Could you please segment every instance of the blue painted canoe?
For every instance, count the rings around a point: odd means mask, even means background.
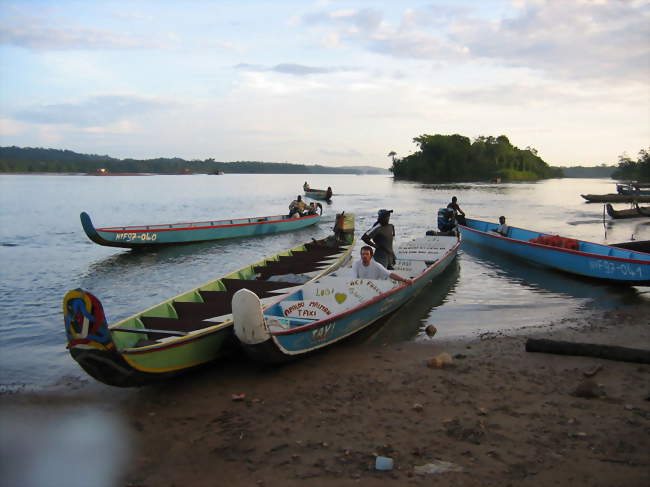
[[[503,236],[493,231],[499,225],[490,222],[466,218],[466,225],[458,225],[464,240],[512,254],[541,265],[576,275],[629,285],[650,285],[650,254],[581,240],[567,239],[543,233],[510,226],[507,236]],[[571,248],[556,246],[569,242]]]
[[[255,360],[267,363],[280,363],[302,356],[331,345],[359,332],[372,324],[396,311],[445,270],[456,256],[460,243],[460,236],[428,236],[409,243],[397,250],[395,272],[404,277],[413,278],[411,285],[391,280],[358,279],[353,277],[349,268],[320,278],[281,298],[264,310],[257,296],[247,290],[238,291],[233,297],[232,306],[235,334],[249,356]]]
[[[80,217],[83,228],[89,239],[100,245],[125,248],[147,247],[161,245],[191,243],[230,238],[259,236],[300,229],[320,222],[321,215],[317,214],[294,218],[284,215],[182,223],[117,227],[95,228],[88,213],[82,212]]]

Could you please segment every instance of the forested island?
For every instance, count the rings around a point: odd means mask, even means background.
[[[536,150],[529,147],[523,150],[513,146],[504,134],[498,137],[480,136],[471,143],[469,138],[461,135],[429,135],[425,134],[413,139],[420,149],[416,152],[400,159],[393,151],[388,155],[393,157],[392,171],[396,179],[405,179],[429,183],[492,180],[533,180],[564,176],[560,168],[552,168],[538,155]]]
[[[388,174],[387,170],[378,167],[364,166],[331,167],[320,165],[312,165],[250,161],[220,162],[213,159],[197,160],[185,160],[181,158],[161,158],[141,160],[133,159],[118,159],[104,155],[96,155],[82,154],[67,150],[36,148],[0,147],[0,172],[11,173],[77,173],[100,174],[131,173],[156,174],[213,174],[226,173],[295,174]]]

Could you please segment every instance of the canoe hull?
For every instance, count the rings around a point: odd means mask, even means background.
[[[640,218],[638,217],[650,217],[650,207],[638,207],[630,209],[616,210],[613,208],[611,204],[607,203],[606,206],[606,210],[609,216],[615,219]]]
[[[204,306],[210,307],[215,303],[207,298],[219,295],[230,304],[231,285],[253,289],[267,289],[270,294],[280,297],[301,284],[268,280],[268,276],[286,275],[287,267],[297,270],[290,272],[305,272],[305,279],[313,280],[347,263],[354,247],[353,229],[354,215],[344,215],[348,222],[343,226],[345,242],[337,241],[333,237],[301,245],[238,270],[166,301],[112,325],[108,326],[99,300],[86,291],[78,289],[67,292],[63,305],[64,319],[70,355],[90,376],[109,385],[124,387],[139,386],[169,378],[241,351],[233,332],[232,316],[227,308],[217,312],[210,308],[206,314]],[[194,330],[172,331],[165,330],[183,330],[188,323],[197,325]],[[308,270],[297,268],[306,258]]]
[[[622,203],[641,202],[650,202],[650,195],[636,195],[614,194],[604,194],[600,195],[589,194],[585,195],[580,196],[591,203],[597,202],[598,203],[614,203],[618,202]]]
[[[573,250],[530,242],[529,239],[547,235],[510,226],[511,238],[501,236],[489,230],[496,228],[497,224],[467,218],[467,226],[459,225],[463,238],[467,241],[492,248],[553,269],[585,277],[626,285],[650,285],[650,255],[589,242],[578,241],[579,250]]]
[[[320,222],[320,215],[313,215],[297,218],[290,218],[283,215],[242,219],[158,225],[102,228],[95,228],[88,213],[82,212],[80,216],[82,226],[88,238],[99,245],[124,248],[150,247],[155,246],[192,243],[224,239],[260,236],[301,229]]]
[[[306,197],[308,197],[312,199],[325,201],[328,200],[327,195],[327,191],[325,190],[307,190],[304,192]]]
[[[270,334],[269,338],[258,343],[247,343],[238,336],[246,353],[254,360],[266,363],[280,363],[290,361],[307,355],[343,340],[355,334],[394,313],[417,294],[437,276],[446,270],[449,265],[455,259],[460,243],[459,239],[451,250],[429,267],[409,286],[401,286],[346,313],[342,313],[329,320],[325,320],[298,332],[286,332]]]

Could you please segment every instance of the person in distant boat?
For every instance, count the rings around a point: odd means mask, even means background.
[[[306,205],[302,199],[300,195],[298,195],[296,200],[293,200],[289,206],[289,216],[294,218],[298,217],[303,216],[306,208]]]
[[[326,191],[326,195],[325,199],[329,201],[331,198],[333,194],[332,188],[328,186],[327,190]]]
[[[500,216],[499,219],[499,224],[496,229],[492,229],[491,231],[498,233],[503,236],[507,236],[509,230],[509,226],[507,225],[506,224],[506,220],[505,216]]]
[[[305,183],[303,185],[303,190],[305,191],[309,191],[310,189],[310,187],[307,181],[305,181]]]
[[[361,238],[363,242],[370,246],[375,248],[374,255],[374,260],[380,263],[388,270],[392,270],[395,259],[392,245],[395,234],[395,230],[393,225],[389,223],[390,215],[394,210],[379,209],[378,214],[378,218],[374,225],[369,230],[365,232]]]
[[[412,279],[405,278],[393,272],[391,272],[373,258],[373,248],[368,245],[362,247],[360,251],[361,259],[356,261],[352,266],[353,276],[355,278],[368,279],[382,279],[384,280],[389,278],[406,283],[408,285],[414,283]]]
[[[465,219],[465,214],[460,207],[457,202],[457,197],[453,196],[451,201],[447,206],[447,208],[451,208],[454,212],[455,220],[462,225],[466,224]]]

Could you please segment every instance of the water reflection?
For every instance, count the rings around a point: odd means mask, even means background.
[[[458,257],[449,266],[445,271],[395,314],[386,319],[381,325],[367,340],[372,343],[393,343],[411,340],[421,334],[424,325],[432,310],[444,304],[448,298],[453,292],[458,283],[460,275],[460,266]]]

